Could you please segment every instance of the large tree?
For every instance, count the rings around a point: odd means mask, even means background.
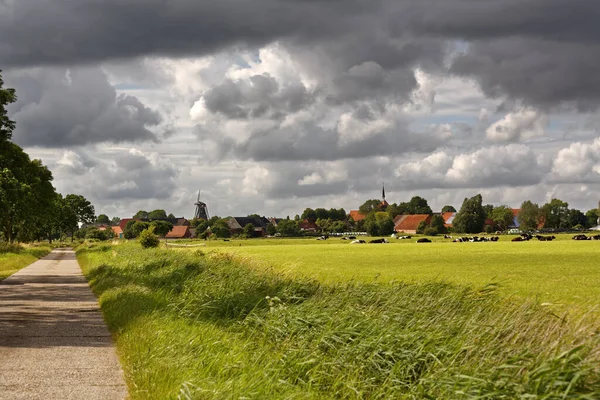
[[[456,209],[451,205],[445,205],[442,209],[441,211],[442,213],[451,212],[456,212]]]
[[[495,225],[501,229],[499,230],[506,231],[509,227],[513,225],[514,221],[514,214],[511,208],[505,205],[500,205],[502,206],[494,207],[489,218],[491,218]]]
[[[69,194],[65,197],[65,201],[68,205],[76,214],[79,222],[85,224],[90,224],[94,222],[95,218],[95,211],[94,207],[84,196],[75,194]]]
[[[428,204],[427,200],[419,196],[415,196],[411,198],[408,204],[409,208],[409,214],[427,214],[431,215],[433,213],[432,210]]]
[[[374,211],[378,211],[381,204],[381,200],[373,199],[369,199],[371,200],[368,200],[359,207],[359,210],[361,214],[367,215],[371,212]]]
[[[100,224],[110,225],[110,220],[108,216],[105,214],[101,214],[96,218],[96,222]]]
[[[540,210],[539,205],[528,200],[522,203],[520,209],[517,219],[519,223],[519,227],[523,230],[536,230],[540,222],[541,211]]]
[[[148,213],[147,217],[151,220],[165,220],[167,219],[167,215],[165,211],[165,210],[160,209],[156,209]],[[159,234],[156,232],[155,232],[155,233]]]
[[[545,204],[541,208],[541,214],[544,220],[544,228],[556,229],[561,228],[570,228],[568,218],[568,203],[563,201],[559,199],[553,198],[551,201]]]
[[[5,145],[2,143],[11,139],[13,130],[15,129],[15,122],[11,120],[8,116],[6,107],[10,104],[16,101],[17,97],[16,98],[15,90],[10,88],[3,88],[4,82],[1,75],[2,71],[0,69],[0,145]]]
[[[483,231],[486,215],[482,203],[482,196],[479,194],[469,199],[465,198],[461,208],[457,213],[453,221],[453,227],[456,232],[467,233],[478,233]]]

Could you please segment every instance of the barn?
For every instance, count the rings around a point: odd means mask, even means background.
[[[425,222],[428,225],[431,221],[432,216],[428,214],[415,214],[413,215],[402,215],[398,216],[394,219],[395,229],[396,232],[401,232],[405,233],[416,234],[417,229],[421,222]]]
[[[172,230],[167,233],[166,238],[169,239],[178,239],[191,238],[192,235],[189,227],[184,225],[185,226],[174,226]]]

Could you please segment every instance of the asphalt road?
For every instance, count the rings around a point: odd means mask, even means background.
[[[50,254],[18,272],[0,283],[0,399],[122,399],[127,397],[127,390],[109,331],[105,324],[96,299],[83,276],[73,251],[69,249],[57,249]]]

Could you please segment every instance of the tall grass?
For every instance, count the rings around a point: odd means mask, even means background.
[[[187,398],[210,399],[235,398],[303,399],[344,398],[351,399],[492,398],[587,399],[600,398],[600,340],[596,325],[553,315],[537,303],[498,298],[493,286],[476,289],[440,282],[371,284],[359,283],[328,285],[257,269],[226,254],[191,252],[161,249],[143,250],[133,243],[115,246],[96,245],[78,250],[78,258],[100,302],[109,327],[114,332],[133,398]]]
[[[0,281],[11,275],[42,257],[46,256],[51,250],[49,246],[24,246],[17,244],[9,244],[4,242],[0,242]]]

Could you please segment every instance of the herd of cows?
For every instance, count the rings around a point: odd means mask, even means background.
[[[495,242],[499,241],[499,236],[487,236],[481,237],[475,236],[454,238],[448,235],[444,235],[444,239],[453,239],[452,242],[460,243],[463,242]],[[511,239],[512,242],[521,242],[536,239],[540,241],[551,241],[557,238],[554,236],[532,235],[527,233],[523,233],[518,237]],[[584,234],[578,234],[572,237],[573,240],[600,240],[600,234],[592,236],[587,236]],[[357,239],[356,236],[346,236],[341,238],[341,240],[350,241],[350,244],[365,244],[368,242],[361,239]],[[379,239],[375,239],[368,241],[369,244],[389,243],[388,239],[383,238]],[[432,241],[427,238],[418,238],[415,243],[431,243]],[[392,238],[400,240],[413,238],[410,236],[400,236],[392,235]],[[316,239],[319,240],[327,240],[329,236],[321,236]]]

